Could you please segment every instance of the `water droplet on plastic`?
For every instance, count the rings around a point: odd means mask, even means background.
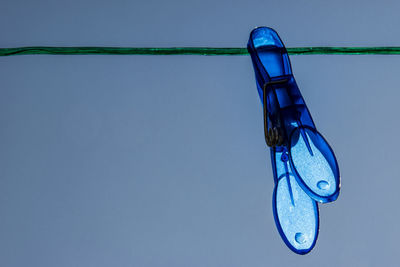
[[[306,238],[304,234],[299,232],[295,234],[295,239],[297,243],[302,244],[306,242]]]
[[[325,190],[329,189],[330,186],[328,182],[324,180],[322,180],[317,183],[317,187],[323,190]]]
[[[284,152],[283,154],[282,152],[281,159],[283,162],[287,162],[289,158],[288,159],[288,155],[287,152]]]

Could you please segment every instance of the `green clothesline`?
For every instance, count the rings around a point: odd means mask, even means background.
[[[204,47],[181,47],[159,48],[131,47],[44,47],[38,46],[36,47],[0,48],[0,56],[44,54],[61,55],[138,55],[206,55],[210,56],[225,55],[248,55],[247,48],[226,48]],[[396,55],[400,54],[400,47],[294,47],[286,49],[290,55],[375,55]]]

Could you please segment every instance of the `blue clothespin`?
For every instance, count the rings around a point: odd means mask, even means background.
[[[286,48],[278,35],[273,29],[265,27],[258,27],[251,32],[247,48],[251,56],[255,72],[257,87],[264,109],[264,125],[265,139],[270,150],[275,186],[273,196],[273,211],[276,225],[283,240],[290,249],[299,254],[305,254],[311,251],[316,242],[319,229],[319,211],[317,202],[324,203],[335,201],[339,195],[340,183],[339,168],[333,151],[322,135],[318,132],[294,78]]]

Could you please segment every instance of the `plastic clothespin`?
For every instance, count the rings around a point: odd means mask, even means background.
[[[315,245],[318,236],[319,226],[319,211],[317,202],[324,203],[335,201],[339,195],[340,185],[340,178],[338,165],[333,151],[322,135],[318,132],[294,78],[286,48],[278,35],[273,29],[265,27],[258,27],[251,32],[247,48],[251,56],[255,72],[257,87],[264,109],[264,122],[265,140],[270,149],[275,186],[273,196],[273,211],[276,225],[281,236],[288,247],[297,254],[305,254],[310,252]]]

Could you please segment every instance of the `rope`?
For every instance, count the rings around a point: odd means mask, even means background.
[[[206,55],[210,56],[229,55],[248,55],[248,52],[246,48],[225,48],[203,47],[173,47],[167,48],[123,47],[38,47],[0,48],[0,56],[21,55],[46,54],[57,55]],[[288,53],[292,55],[400,55],[400,47],[293,47],[291,48],[287,48]]]

